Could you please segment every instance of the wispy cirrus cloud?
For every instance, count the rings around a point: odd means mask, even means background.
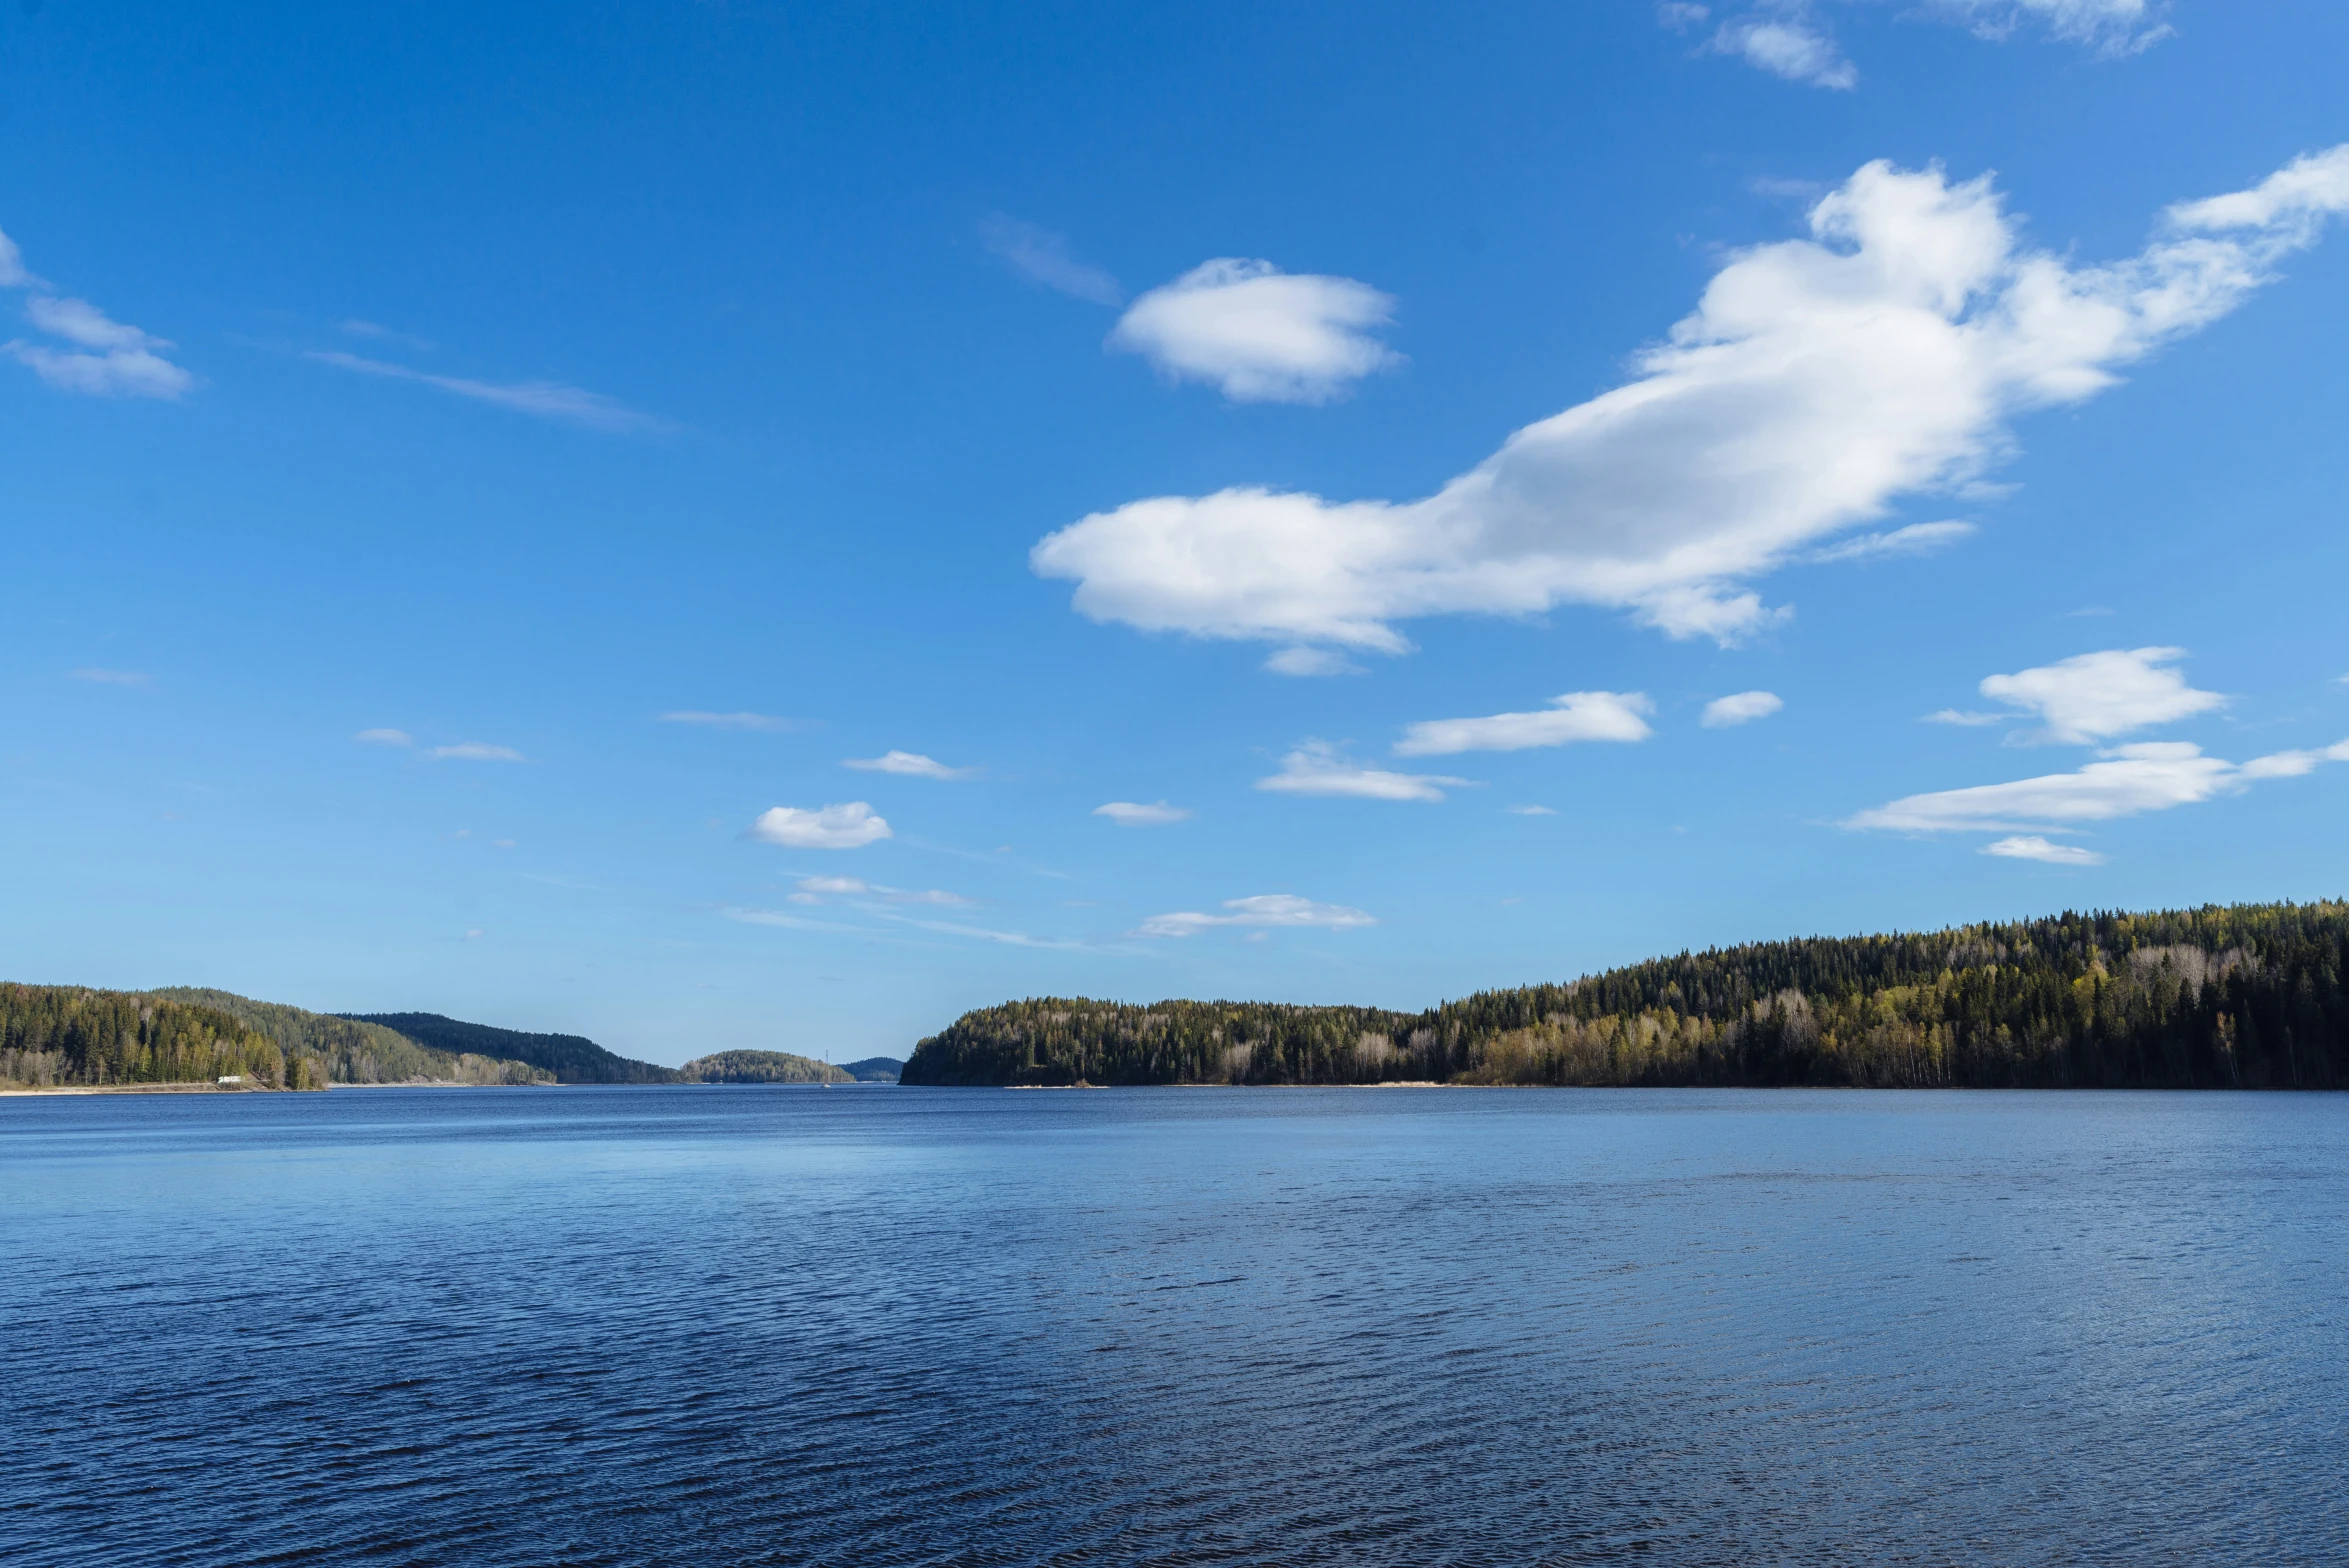
[[[944,781],[964,780],[977,776],[979,770],[971,767],[952,767],[925,755],[892,749],[880,757],[843,759],[841,766],[854,770]]]
[[[730,730],[766,732],[785,732],[805,727],[803,721],[748,711],[722,712],[699,710],[674,710],[657,715],[657,722]]]
[[[1561,694],[1546,710],[1412,723],[1392,749],[1401,756],[1450,755],[1473,751],[1502,752],[1559,746],[1579,742],[1639,742],[1654,734],[1644,716],[1653,712],[1653,703],[1641,692],[1578,691]]]
[[[1821,564],[1919,556],[1935,553],[1979,531],[1975,524],[1957,519],[1915,524],[1885,532],[1861,535],[1815,551],[1808,559]]]
[[[2229,314],[2349,204],[2349,145],[2298,159],[2249,189],[2170,207],[2139,254],[2099,266],[2026,245],[1990,181],[1870,162],[1810,209],[1809,235],[1733,253],[1666,341],[1637,355],[1630,383],[1515,432],[1492,457],[1420,501],[1347,500],[1241,485],[1204,496],[1154,496],[1088,516],[1040,540],[1029,559],[1040,576],[1075,581],[1073,608],[1092,619],[1196,636],[1403,653],[1398,620],[1444,614],[1533,615],[1565,602],[1619,608],[1673,636],[1738,641],[1774,622],[1751,581],[1889,512],[1901,498],[1966,487],[2014,449],[2009,423],[2030,410],[2080,403],[2116,383],[2123,368]]]
[[[984,248],[1030,282],[1089,303],[1114,307],[1125,301],[1124,287],[1108,271],[1077,259],[1066,236],[998,212],[982,221],[979,232]]]
[[[0,343],[0,352],[28,367],[53,388],[80,395],[176,400],[197,385],[193,374],[164,356],[177,345],[117,320],[86,300],[64,295],[25,267],[19,247],[4,233],[0,233],[0,287],[28,291],[23,311],[30,324],[53,343],[17,338]]]
[[[490,404],[540,419],[574,424],[611,433],[648,434],[670,428],[667,421],[631,408],[608,396],[559,382],[539,380],[510,383],[498,383],[433,373],[337,350],[319,350],[304,355],[308,360],[363,375],[424,385],[454,396]]]
[[[1163,800],[1153,803],[1113,801],[1094,808],[1091,814],[1105,818],[1121,827],[1141,827],[1169,825],[1191,819],[1194,814],[1190,809],[1173,806]]]
[[[2113,747],[2079,770],[2000,783],[1912,795],[1860,813],[1845,821],[1846,827],[1923,834],[1972,831],[2054,831],[2196,804],[2241,791],[2261,781],[2306,775],[2325,762],[2349,761],[2349,739],[2323,749],[2279,752],[2238,764],[2204,754],[2199,746],[2184,742],[2143,742]]]
[[[1376,918],[1359,908],[1319,902],[1289,894],[1270,894],[1227,900],[1221,906],[1226,913],[1177,912],[1151,917],[1135,932],[1142,937],[1183,938],[1220,927],[1355,929],[1376,924]]]
[[[1830,19],[1834,0],[1734,0],[1720,6],[1670,0],[1656,8],[1659,22],[1675,32],[1702,34],[1697,53],[1730,56],[1783,80],[1834,90],[1850,90],[1859,83],[1859,70],[1844,52]],[[1986,40],[2003,41],[2029,29],[2085,46],[2102,58],[2138,53],[2171,34],[2158,0],[1926,0],[1909,16],[1953,23]]]
[[[1287,274],[1263,259],[1217,258],[1135,299],[1110,336],[1109,347],[1142,355],[1171,380],[1212,383],[1233,402],[1323,403],[1340,396],[1356,381],[1404,362],[1373,334],[1392,321],[1394,300],[1369,285],[1343,277]]]
[[[1255,781],[1256,790],[1303,795],[1396,801],[1441,802],[1448,787],[1474,787],[1474,781],[1450,776],[1409,774],[1371,768],[1351,762],[1333,745],[1308,738],[1284,757],[1280,772]]]
[[[2106,856],[2077,845],[2057,844],[2041,835],[2020,835],[2000,839],[1982,847],[1979,853],[1993,857],[2018,859],[2063,866],[2093,866],[2105,863]]]
[[[153,686],[152,676],[144,672],[98,667],[81,667],[68,672],[71,679],[93,684],[114,685],[144,689]]]
[[[871,883],[855,877],[809,876],[798,879],[795,891],[787,896],[790,902],[807,904],[820,903],[833,898],[869,899],[895,904],[910,904],[946,907],[968,907],[976,903],[972,899],[941,889],[912,890]]]
[[[432,747],[425,750],[424,755],[433,760],[449,760],[518,763],[526,762],[528,758],[520,750],[502,745],[468,741]]]
[[[364,744],[389,746],[402,748],[413,747],[414,737],[406,731],[391,727],[376,727],[361,730],[353,736],[354,741]]]

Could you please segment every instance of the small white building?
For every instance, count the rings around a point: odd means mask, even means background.
[[[241,1085],[244,1081],[243,1075],[228,1075],[218,1077],[217,1081],[218,1085]]]

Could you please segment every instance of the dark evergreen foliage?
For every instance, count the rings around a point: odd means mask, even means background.
[[[174,986],[145,994],[212,1008],[273,1039],[288,1056],[316,1056],[324,1062],[328,1082],[356,1084],[453,1083],[484,1085],[552,1084],[555,1075],[525,1062],[432,1049],[380,1025],[264,1002],[213,989]]]
[[[973,1012],[919,1045],[902,1076],[907,1084],[1360,1083],[1390,1081],[1580,1085],[1842,1085],[1888,1087],[2349,1087],[2349,904],[2325,902],[2078,915],[1914,934],[1762,943],[1660,959],[1574,981],[1477,994],[1415,1015],[1352,1007],[1174,1001],[1145,1005],[1038,998]]]
[[[750,1050],[724,1051],[691,1060],[675,1071],[680,1081],[691,1083],[730,1084],[812,1084],[856,1082],[855,1077],[843,1068],[807,1057],[781,1052]]]
[[[905,1063],[893,1057],[877,1056],[841,1065],[843,1069],[859,1082],[898,1082]]]
[[[136,994],[69,987],[0,983],[0,1082],[31,1087],[154,1084],[210,1084],[229,1076],[259,1088],[324,1088],[324,1064],[309,1056],[288,1057],[268,1036],[215,1009]]]
[[[418,1043],[442,1051],[516,1060],[552,1073],[559,1082],[567,1084],[640,1084],[677,1082],[676,1070],[621,1057],[581,1036],[527,1033],[460,1021],[432,1013],[389,1013],[364,1015],[348,1014],[339,1017],[383,1026]]]

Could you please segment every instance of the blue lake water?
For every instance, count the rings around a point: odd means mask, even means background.
[[[2340,1564],[2349,1547],[2349,1097],[1732,1091],[1152,1090],[1029,1092],[775,1087],[18,1099],[0,1102],[0,1559],[12,1564],[855,1564]]]

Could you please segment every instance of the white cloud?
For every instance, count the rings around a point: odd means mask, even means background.
[[[1554,816],[1558,814],[1553,808],[1537,804],[1513,804],[1503,808],[1507,813],[1529,816]]]
[[[25,268],[19,248],[6,234],[0,232],[0,287],[31,290],[24,307],[28,320],[42,333],[74,346],[69,349],[18,339],[0,343],[0,353],[21,362],[57,389],[85,395],[176,399],[195,386],[197,378],[162,355],[176,345],[116,320],[85,300],[55,294],[47,283]]]
[[[1135,934],[1151,937],[1183,938],[1217,927],[1356,929],[1376,924],[1376,919],[1365,911],[1347,906],[1325,904],[1292,895],[1280,894],[1255,896],[1225,901],[1221,907],[1231,913],[1216,915],[1193,912],[1179,912],[1151,917]]]
[[[2058,865],[2087,866],[2103,864],[2107,857],[2079,846],[2057,844],[2040,835],[2022,835],[2000,839],[1982,847],[1979,853],[1997,857],[2028,860]]]
[[[1784,706],[1782,699],[1769,691],[1755,690],[1721,697],[1708,703],[1702,713],[1700,722],[1706,728],[1720,728],[1741,725],[1779,712]]]
[[[1858,72],[1828,33],[1812,23],[1799,7],[1779,15],[1741,18],[1723,23],[1706,47],[1712,52],[1742,57],[1749,64],[1790,81],[1837,90],[1849,90],[1857,84]]]
[[[1411,724],[1392,749],[1400,756],[1449,755],[1470,751],[1514,751],[1588,741],[1635,742],[1649,738],[1653,732],[1642,716],[1654,710],[1645,694],[1594,691],[1562,693],[1547,710],[1527,713],[1504,713],[1486,717],[1424,721]]]
[[[1231,401],[1322,403],[1342,394],[1354,380],[1402,364],[1402,358],[1369,334],[1392,320],[1393,299],[1368,285],[1341,277],[1285,274],[1267,261],[1219,257],[1136,299],[1108,339],[1110,347],[1142,354],[1171,379],[1215,383]]]
[[[2054,253],[2025,248],[1990,183],[1871,162],[1810,209],[1811,235],[1734,254],[1666,341],[1636,355],[1632,382],[1517,432],[1489,459],[1418,502],[1347,501],[1240,486],[1202,497],[1157,496],[1091,515],[1043,539],[1030,554],[1038,574],[1077,582],[1073,607],[1090,618],[1201,636],[1404,651],[1396,620],[1450,613],[1535,614],[1564,601],[1625,609],[1672,635],[1738,639],[1771,616],[1746,583],[1842,532],[1884,516],[1899,498],[1963,486],[2013,449],[2007,422],[2022,411],[2082,401],[2116,382],[2118,369],[2232,311],[2349,200],[2349,146],[2301,160],[2249,193],[2174,208],[2143,252],[2112,265],[2075,267]]]
[[[2002,40],[2027,21],[2041,24],[2056,38],[2087,45],[2107,56],[2135,53],[2170,35],[2174,30],[2157,19],[2164,7],[2149,0],[1935,0],[1933,8],[1950,14],[1984,37]]]
[[[1122,827],[1160,826],[1188,820],[1195,814],[1190,809],[1174,807],[1163,800],[1153,804],[1115,801],[1096,807],[1091,814],[1103,817]]]
[[[431,748],[424,754],[435,760],[464,760],[520,763],[528,759],[515,748],[479,742],[463,742]]]
[[[659,722],[748,731],[783,732],[799,727],[799,721],[751,712],[716,712],[697,710],[680,710],[663,713],[657,716]]]
[[[1336,796],[1397,801],[1435,802],[1445,800],[1445,787],[1470,787],[1473,781],[1445,776],[1406,774],[1360,767],[1343,758],[1333,746],[1317,740],[1306,740],[1284,757],[1281,772],[1256,781],[1257,790],[1319,796]]]
[[[893,749],[881,757],[860,759],[843,759],[842,766],[855,770],[940,780],[959,780],[974,776],[978,769],[950,767],[927,756]]]
[[[1066,237],[999,213],[981,222],[980,235],[986,249],[1031,281],[1082,301],[1113,307],[1124,302],[1124,290],[1113,275],[1073,257]]]
[[[1325,677],[1366,673],[1364,667],[1330,649],[1307,646],[1297,646],[1277,650],[1264,660],[1264,668],[1270,672],[1292,677]]]
[[[68,673],[70,678],[90,683],[126,686],[144,688],[152,685],[152,677],[144,672],[92,667],[76,668]]]
[[[864,801],[827,805],[818,810],[777,806],[761,814],[749,830],[749,836],[759,841],[789,848],[841,850],[856,848],[894,836],[890,825]]]
[[[352,738],[361,743],[404,747],[413,746],[413,737],[406,732],[393,727],[363,729]]]
[[[810,876],[798,879],[795,892],[787,896],[791,902],[806,904],[820,903],[827,897],[857,897],[881,899],[891,903],[958,907],[969,906],[973,901],[961,895],[940,889],[910,890],[869,883],[854,877]]]
[[[2015,715],[1952,709],[1943,709],[1922,717],[1920,721],[1961,727],[1981,727],[2010,722]]]
[[[2223,707],[2224,696],[2191,688],[2171,665],[2184,656],[2183,648],[2151,647],[2130,650],[2109,650],[2076,656],[2049,666],[1985,678],[1978,686],[1981,694],[2043,718],[2046,728],[2037,738],[2082,745]]]
[[[629,408],[607,396],[557,382],[490,383],[472,379],[434,374],[339,351],[315,351],[304,356],[312,361],[361,374],[422,384],[459,397],[484,402],[538,418],[572,423],[617,434],[650,432],[666,428],[665,421]]]
[[[2075,772],[1910,796],[1858,814],[1845,823],[1846,827],[1922,833],[2053,828],[2130,816],[2203,802],[2262,780],[2306,774],[2324,761],[2349,761],[2349,740],[2320,751],[2288,751],[2237,764],[2204,755],[2198,746],[2181,742],[2138,743],[2114,748]]]
[[[1950,520],[1911,525],[1887,532],[1861,535],[1814,552],[1810,558],[1813,562],[1828,563],[1923,555],[1933,553],[1977,532],[1976,526],[1969,522]]]

